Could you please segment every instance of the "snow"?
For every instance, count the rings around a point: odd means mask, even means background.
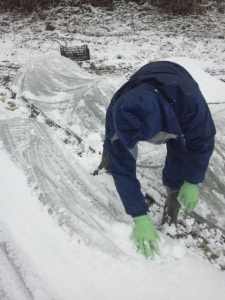
[[[12,161],[1,144],[0,155],[1,168],[0,173],[1,187],[0,191],[1,207],[0,215],[1,223],[1,233],[0,238],[1,244],[0,259],[1,269],[0,276],[2,299],[31,299],[31,294],[34,299],[122,299],[126,298],[133,299],[149,299],[149,296],[153,299],[191,299],[223,299],[225,291],[224,281],[225,275],[200,259],[190,251],[177,244],[173,245],[166,237],[162,237],[162,257],[152,260],[146,260],[140,255],[135,253],[134,248],[132,255],[128,254],[114,258],[96,249],[88,247],[79,239],[72,237],[55,223],[45,207],[39,202],[38,198],[32,195],[25,176],[18,167]],[[131,231],[130,225],[116,223],[111,230],[111,239],[116,238],[128,248],[133,248],[129,238]],[[21,282],[21,273],[25,282]],[[13,261],[13,265],[9,263],[9,259]]]
[[[165,226],[165,230],[169,235],[174,236],[176,235],[176,227],[173,223],[171,226]]]
[[[190,60],[190,58],[185,58],[181,57],[183,58],[171,58],[165,59],[179,64],[183,66],[192,76],[197,82],[205,98],[209,104],[215,103],[223,103],[225,102],[224,97],[225,90],[225,86],[223,82],[219,80],[215,77],[211,76],[204,71],[199,65],[200,65],[199,61],[194,59]]]
[[[224,193],[225,180],[224,175],[224,110],[224,104],[225,83],[218,79],[224,79],[224,41],[215,37],[224,31],[223,17],[214,14],[200,18],[196,23],[192,17],[172,20],[153,11],[140,17],[138,12],[134,16],[134,29],[129,23],[123,10],[117,10],[117,19],[109,13],[91,7],[93,18],[78,13],[79,8],[66,8],[63,15],[58,14],[57,31],[51,36],[46,34],[43,21],[31,22],[36,14],[23,19],[18,18],[5,30],[0,43],[0,237],[0,300],[22,300],[26,299],[43,300],[79,300],[154,299],[161,300],[192,299],[225,299],[225,273],[220,269],[225,267],[225,246],[221,231],[195,222],[191,215],[180,214],[183,225],[161,227],[162,209],[165,199],[165,190],[161,182],[161,172],[165,157],[165,146],[140,145],[140,155],[137,164],[137,175],[141,182],[143,192],[152,196],[157,202],[150,207],[150,215],[154,224],[160,229],[160,255],[148,260],[138,254],[132,240],[133,221],[125,212],[117,193],[111,176],[102,169],[97,177],[91,175],[100,163],[104,133],[104,115],[111,96],[133,72],[146,63],[153,60],[169,60],[183,65],[197,81],[211,109],[217,129],[217,147],[214,152],[206,178],[200,189],[200,202],[196,211],[224,229],[225,198]],[[83,141],[79,144],[75,137],[68,137],[63,129],[47,127],[43,114],[38,115],[36,119],[30,118],[30,110],[20,98],[11,99],[11,93],[5,86],[12,88],[13,77],[18,78],[21,71],[35,71],[35,62],[39,63],[48,56],[62,65],[55,64],[55,70],[50,63],[51,59],[45,60],[44,76],[38,78],[34,73],[28,89],[22,93],[58,124],[75,132]],[[91,61],[78,65],[59,56],[59,41],[90,45]],[[78,101],[73,101],[68,89],[72,87],[72,93],[76,87],[84,88]],[[86,72],[93,66],[98,69],[113,71],[94,74]],[[0,21],[9,22],[12,16],[8,13],[0,15]],[[65,81],[55,78],[56,73],[69,75]],[[52,89],[46,90],[46,79],[47,75],[47,82],[51,82]],[[39,79],[39,89],[33,85]],[[96,106],[87,107],[90,102],[96,103]],[[181,23],[191,30],[180,28]],[[81,80],[87,81],[85,89]],[[191,232],[198,232],[196,239]],[[72,31],[76,30],[76,42]],[[19,92],[19,84],[13,88]],[[221,76],[210,76],[216,72]],[[7,74],[11,80],[7,84]],[[74,83],[75,75],[79,80]],[[71,86],[65,85],[70,80]]]

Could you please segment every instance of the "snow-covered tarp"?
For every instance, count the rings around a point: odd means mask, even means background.
[[[91,74],[80,68],[76,62],[62,56],[56,55],[44,55],[30,61],[21,67],[14,78],[12,88],[13,92],[17,94],[17,97],[23,97],[51,117],[62,126],[69,128],[78,135],[85,136],[90,132],[100,132],[103,136],[104,128],[104,124],[106,108],[115,91],[125,80],[118,77],[105,77]],[[63,119],[61,116],[63,113]]]
[[[87,139],[91,133],[100,135],[99,144],[104,137],[104,125],[106,109],[112,96],[125,80],[117,76],[105,76],[93,75],[80,68],[77,63],[61,56],[55,55],[44,55],[28,62],[21,67],[17,73],[14,79],[12,88],[13,92],[17,94],[17,98],[23,98],[37,107],[58,124],[65,128],[69,128],[75,133],[83,139]],[[216,144],[215,150],[208,169],[205,181],[200,187],[200,194],[202,201],[197,210],[200,215],[225,230],[225,187],[224,172],[225,168],[224,163],[225,143],[223,129],[225,125],[224,105],[225,84],[221,81],[202,70],[195,61],[188,58],[169,58],[168,60],[175,62],[185,67],[198,83],[203,94],[212,112],[214,121],[217,129]],[[140,157],[142,166],[151,168],[152,163],[155,159],[154,155],[147,155],[146,162],[144,159],[146,151],[152,151],[150,146],[142,143],[140,147]],[[161,151],[162,155],[157,154],[161,159],[155,177],[158,178],[158,183],[155,187],[155,190],[160,183],[161,171],[164,161],[165,153],[165,148],[161,147]],[[140,167],[138,172],[143,173]]]

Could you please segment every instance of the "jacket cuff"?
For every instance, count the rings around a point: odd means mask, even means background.
[[[133,218],[145,215],[147,215],[147,212],[141,212],[143,213],[138,213],[131,215],[132,217]]]

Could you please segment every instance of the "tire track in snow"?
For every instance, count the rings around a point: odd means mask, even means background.
[[[24,280],[16,266],[14,262],[8,255],[7,245],[1,241],[0,244],[0,268],[3,272],[0,272],[0,299],[9,300],[15,300],[20,299],[29,300],[33,299],[33,297],[30,292],[24,281]],[[11,286],[13,286],[13,290],[12,291]]]
[[[20,251],[20,249],[11,235],[10,231],[7,228],[1,221],[0,224],[0,290],[0,300],[16,300],[20,299],[27,300],[37,299],[48,300],[59,300],[58,296],[54,295],[52,291],[49,287],[44,284],[43,280],[36,272],[35,268],[24,250]]]

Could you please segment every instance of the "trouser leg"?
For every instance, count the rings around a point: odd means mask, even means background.
[[[110,173],[108,167],[108,159],[106,150],[103,147],[102,158],[101,156],[101,161],[97,169],[98,170],[96,170],[91,174],[95,176],[99,174],[99,170],[102,170],[103,168],[106,169],[107,172]]]
[[[164,206],[164,210],[162,220],[162,224],[168,223],[169,224],[173,224],[177,225],[177,220],[179,211],[181,206],[178,200],[177,199],[179,191],[179,190],[174,189],[170,188],[167,188],[167,196],[166,201]]]
[[[103,148],[102,156],[100,164],[98,167],[98,170],[100,170],[104,168],[108,171],[108,159],[106,150]]]
[[[184,181],[185,169],[184,164],[185,166],[185,158],[187,153],[187,149],[184,146],[181,141],[173,139],[171,139],[166,143],[167,147],[167,153],[166,157],[165,166],[163,170],[163,176],[162,180],[164,185],[171,188],[179,190],[182,185]]]
[[[171,224],[177,224],[177,219],[178,215],[181,205],[177,199],[180,187],[181,187],[184,181],[184,174],[185,170],[184,166],[185,158],[187,153],[187,149],[184,146],[181,141],[172,139],[167,142],[167,154],[166,159],[165,166],[163,170],[163,184],[168,187],[167,190],[167,196],[164,208],[163,216],[162,220],[162,224],[166,223]]]

